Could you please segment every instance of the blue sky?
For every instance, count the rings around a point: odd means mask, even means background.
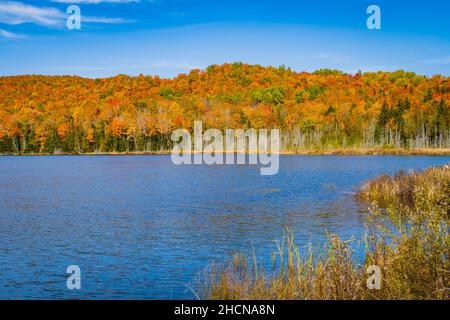
[[[48,0],[8,1],[0,0],[0,75],[35,74],[66,74],[90,77],[102,77],[123,74],[136,75],[141,73],[171,77],[194,68],[203,68],[212,64],[240,61],[253,64],[272,65],[286,65],[297,71],[311,71],[321,68],[336,68],[348,72],[404,69],[427,75],[442,74],[450,77],[450,1],[438,0],[419,1],[411,0],[308,0],[143,0]],[[77,4],[81,10],[82,21],[81,30],[68,30],[65,26],[67,17],[66,10],[70,4]],[[371,3],[381,7],[381,30],[369,30],[366,26],[366,9]]]

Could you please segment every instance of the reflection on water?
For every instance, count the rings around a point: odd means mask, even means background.
[[[449,162],[450,157],[344,156],[283,156],[280,160],[280,170],[277,176],[260,176],[256,166],[176,166],[171,163],[170,156],[60,156],[56,157],[0,157],[0,298],[148,298],[194,298],[187,286],[191,284],[196,274],[213,261],[218,262],[227,260],[234,251],[248,252],[253,246],[258,255],[269,254],[275,249],[274,240],[282,237],[283,227],[291,227],[299,245],[323,242],[325,231],[336,232],[344,238],[363,236],[366,210],[365,206],[354,202],[352,194],[364,180],[385,172],[393,173],[401,169],[420,169]],[[74,264],[80,266],[82,274],[82,290],[69,291],[66,287],[66,267]]]

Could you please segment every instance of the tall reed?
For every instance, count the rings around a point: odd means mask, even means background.
[[[392,176],[383,176],[367,182],[358,194],[358,198],[365,201],[372,202],[367,223],[367,234],[365,239],[344,241],[332,233],[322,248],[314,249],[310,245],[304,253],[296,246],[292,232],[287,230],[282,240],[277,242],[277,251],[273,254],[272,268],[264,268],[254,255],[250,261],[241,254],[236,254],[228,264],[212,267],[202,293],[205,298],[212,299],[386,299],[450,299],[450,247],[449,224],[450,196],[450,168],[446,166],[438,168],[430,168],[421,173],[413,172],[407,174],[402,172]],[[371,289],[367,286],[369,266],[376,266],[381,272],[380,289]],[[365,252],[363,261],[356,259],[354,249],[359,243],[363,243]]]

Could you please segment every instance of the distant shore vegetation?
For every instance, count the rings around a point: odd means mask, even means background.
[[[404,71],[347,74],[338,70],[324,69],[310,73],[293,71],[283,66],[277,68],[238,63],[208,66],[205,70],[194,70],[171,79],[141,75],[134,77],[119,75],[111,78],[91,79],[72,76],[43,76],[37,75],[0,77],[0,153],[9,154],[69,153],[73,154],[96,153],[135,153],[168,151],[172,148],[171,134],[177,127],[191,130],[195,120],[202,121],[205,128],[232,129],[260,128],[281,130],[281,151],[297,153],[325,153],[331,150],[386,150],[418,150],[435,149],[448,150],[450,146],[450,78],[438,75],[427,77]]]

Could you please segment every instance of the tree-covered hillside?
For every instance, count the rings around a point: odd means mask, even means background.
[[[69,152],[73,153],[127,151],[145,151],[171,149],[170,134],[176,128],[192,129],[194,120],[202,120],[204,128],[280,128],[282,133],[282,149],[294,151],[311,148],[365,148],[383,146],[418,148],[437,147],[450,148],[450,78],[439,76],[429,78],[405,71],[368,73],[351,75],[335,70],[319,70],[313,73],[298,73],[284,67],[277,68],[235,63],[211,66],[203,70],[194,70],[171,79],[140,75],[136,77],[119,75],[112,78],[92,79],[68,76],[24,76],[0,77],[0,152],[7,153]]]

